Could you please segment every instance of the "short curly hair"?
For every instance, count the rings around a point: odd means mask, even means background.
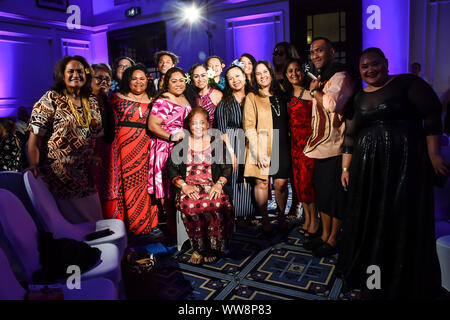
[[[159,61],[160,60],[162,56],[166,55],[170,57],[175,67],[179,62],[179,58],[175,53],[168,51],[162,50],[164,51],[159,51],[154,54],[154,58],[157,65],[158,65]]]
[[[130,83],[132,76],[133,73],[137,70],[143,71],[148,80],[147,87],[145,91],[147,94],[149,98],[154,97],[156,94],[156,90],[152,79],[151,79],[146,67],[144,64],[139,63],[135,65],[128,68],[124,71],[120,85],[120,92],[124,95],[126,95],[131,91],[130,87]]]

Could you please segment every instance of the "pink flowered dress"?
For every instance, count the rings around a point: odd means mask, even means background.
[[[214,115],[217,107],[213,102],[211,98],[211,95],[214,89],[210,87],[210,90],[204,95],[199,95],[196,100],[196,104],[200,106],[206,110],[209,114],[209,122],[210,128],[213,128],[214,119]]]
[[[170,182],[165,173],[165,164],[174,146],[175,143],[155,137],[151,140],[150,151],[150,164],[148,190],[149,194],[155,194],[155,198],[165,198],[169,196],[169,190]],[[172,134],[183,130],[185,119],[191,110],[191,106],[182,106],[174,103],[162,98],[160,98],[153,103],[151,114],[163,120],[161,124],[161,128]]]

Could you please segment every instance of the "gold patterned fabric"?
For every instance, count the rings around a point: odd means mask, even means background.
[[[41,147],[39,168],[43,179],[47,184],[56,198],[67,199],[84,197],[95,192],[95,188],[92,177],[88,174],[89,165],[93,155],[95,136],[101,129],[101,119],[98,102],[94,95],[90,95],[88,101],[92,119],[98,123],[95,128],[79,126],[69,106],[67,97],[54,91],[47,91],[34,106],[32,111],[29,128],[31,132],[43,138]],[[75,109],[79,116],[83,117],[83,111],[81,107]]]

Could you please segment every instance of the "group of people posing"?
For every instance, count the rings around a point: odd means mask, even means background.
[[[292,186],[294,201],[302,203],[305,219],[300,231],[306,239],[304,248],[320,259],[339,252],[338,270],[351,288],[361,288],[365,297],[416,297],[435,294],[441,285],[434,235],[433,182],[437,176],[449,176],[450,166],[440,154],[441,105],[432,88],[418,77],[411,75],[388,75],[388,61],[379,48],[368,48],[361,54],[359,68],[361,78],[368,85],[363,89],[353,69],[334,60],[335,49],[327,38],[316,38],[311,42],[310,55],[313,75],[308,79],[301,59],[291,44],[284,42],[275,46],[273,64],[245,53],[226,68],[220,57],[213,56],[186,71],[176,66],[179,58],[172,52],[162,51],[154,55],[161,77],[152,80],[145,66],[127,57],[120,58],[111,70],[107,64],[90,64],[80,56],[64,57],[54,70],[54,86],[34,105],[29,124],[28,157],[29,169],[44,179],[66,218],[73,223],[104,218],[116,218],[124,221],[131,236],[148,235],[158,232],[158,217],[165,217],[169,232],[176,233],[175,214],[179,209],[194,252],[189,263],[212,263],[227,250],[235,221],[252,224],[256,215],[262,216],[262,230],[268,236],[275,234],[268,216],[267,203],[273,185],[277,207],[279,232],[287,232],[286,208],[289,180]],[[381,289],[369,290],[366,286],[367,266],[378,265],[381,271]]]

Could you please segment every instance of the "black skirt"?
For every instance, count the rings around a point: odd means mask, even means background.
[[[343,214],[345,209],[347,193],[344,189],[341,183],[342,163],[342,155],[323,159],[315,159],[314,178],[314,186],[316,197],[315,203],[319,212],[324,213],[331,217],[339,219],[343,219]]]

